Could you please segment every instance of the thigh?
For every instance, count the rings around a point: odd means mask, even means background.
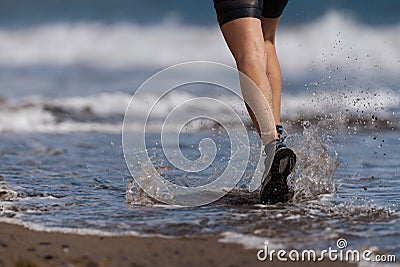
[[[230,21],[222,25],[221,29],[227,44],[231,51],[238,64],[244,60],[259,60],[261,63],[264,59],[264,39],[260,20],[256,18],[247,17]]]

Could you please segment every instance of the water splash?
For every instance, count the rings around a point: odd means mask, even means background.
[[[293,148],[297,155],[297,164],[294,172],[289,178],[289,185],[293,192],[292,202],[297,203],[320,198],[322,196],[335,196],[336,191],[336,187],[334,183],[334,175],[335,171],[338,166],[337,159],[337,152],[325,142],[319,134],[316,127],[313,127],[308,121],[303,123],[303,133],[291,135],[287,138],[287,143],[289,147]],[[177,184],[198,186],[205,182],[209,182],[218,177],[218,171],[215,169],[208,174],[208,178],[199,176],[193,177],[187,173],[177,172],[167,162],[161,154],[154,152],[154,148],[149,151],[154,162],[158,173],[167,175],[167,179]],[[244,204],[251,205],[259,203],[259,192],[252,193],[245,187],[243,187],[243,182],[249,182],[247,178],[252,177],[244,177],[241,183],[218,203],[233,204]],[[126,194],[126,202],[136,205],[142,205],[146,206],[155,204],[159,202],[150,197],[132,181],[128,182]],[[141,166],[142,175],[151,175]],[[219,164],[218,168],[225,168],[224,164]],[[250,168],[255,168],[250,164]],[[237,197],[237,201],[233,200]]]
[[[336,187],[334,183],[334,175],[335,171],[338,166],[337,157],[337,152],[326,143],[323,142],[316,128],[312,126],[307,120],[303,124],[303,131],[302,135],[296,134],[287,138],[287,142],[289,147],[293,148],[297,156],[297,162],[295,170],[289,179],[289,184],[294,192],[292,202],[302,202],[306,200],[315,199],[317,196],[325,194],[336,194]]]
[[[125,200],[127,204],[133,205],[146,206],[153,206],[158,203],[160,203],[158,201],[152,198],[140,188],[134,180],[130,180],[127,185],[126,190]]]

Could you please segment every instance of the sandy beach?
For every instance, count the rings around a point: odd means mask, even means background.
[[[111,237],[87,236],[71,234],[40,232],[29,230],[21,226],[0,223],[0,267],[14,266],[18,267],[51,266],[85,266],[89,267],[102,266],[203,266],[324,266],[351,266],[350,264],[326,262],[310,263],[301,263],[259,262],[256,257],[256,250],[245,250],[241,245],[220,243],[216,237],[168,239],[164,238],[130,237]]]

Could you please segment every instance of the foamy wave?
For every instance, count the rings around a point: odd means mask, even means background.
[[[53,133],[76,132],[86,132],[91,131],[98,132],[121,133],[123,118],[127,107],[132,96],[128,93],[116,92],[114,93],[104,93],[83,97],[48,98],[44,97],[32,97],[5,99],[0,106],[0,132],[44,132]],[[366,128],[378,125],[388,129],[399,127],[398,109],[400,101],[399,93],[383,90],[365,92],[361,90],[343,93],[339,91],[313,93],[298,95],[287,95],[283,97],[282,109],[282,120],[297,123],[301,120],[308,120],[312,121],[329,119],[330,126],[334,128],[355,124]],[[196,96],[189,93],[180,93],[165,96],[154,108],[150,116],[147,130],[159,132],[168,114],[179,104]],[[245,124],[251,124],[245,108],[240,98],[232,98],[228,96],[214,96],[220,100],[229,104],[243,120]],[[194,109],[208,111],[219,117],[222,123],[230,123],[230,117],[222,114],[218,107],[203,106],[199,103],[196,107],[191,106],[189,112]],[[194,120],[187,127],[186,131],[196,131],[217,126],[214,121],[208,120]],[[141,112],[141,108],[137,106],[137,112],[129,125],[133,128],[128,130],[136,131],[143,129],[143,125],[134,124],[135,120],[142,121],[149,115]],[[168,128],[180,130],[182,125],[173,122]],[[141,103],[153,98],[149,95],[144,95]]]
[[[48,227],[44,225],[37,223],[21,221],[20,219],[0,217],[0,222],[9,224],[18,225],[33,231],[53,233],[59,233],[80,235],[91,236],[116,237],[128,236],[141,237],[153,237],[169,239],[175,238],[177,237],[173,237],[160,234],[151,234],[141,233],[134,231],[113,232],[101,230],[90,228],[80,228],[58,227]]]
[[[49,64],[62,65],[79,64],[107,68],[144,67],[166,66],[186,61],[201,60],[207,60],[233,64],[233,60],[224,42],[218,27],[188,26],[175,23],[161,23],[155,26],[146,26],[124,23],[109,25],[82,22],[73,24],[61,23],[53,25],[43,25],[20,29],[6,29],[0,30],[0,65],[7,66],[17,66],[33,64]],[[343,71],[376,70],[392,73],[396,73],[400,66],[400,25],[377,28],[362,24],[336,11],[332,11],[312,23],[280,28],[278,36],[278,49],[282,59],[282,66],[285,73],[294,75],[314,69],[324,71],[338,67]]]
[[[53,25],[45,25],[22,29],[0,31],[0,65],[54,64],[60,65],[79,64],[108,68],[118,67],[155,66],[165,66],[189,60],[205,60],[220,59],[220,54],[225,54],[223,61],[227,61],[228,56],[222,43],[222,38],[217,28],[213,28],[177,25],[172,23],[162,24],[158,26],[144,26],[121,23],[113,25],[107,25],[92,23],[81,23],[69,24],[62,23]]]
[[[277,250],[285,248],[284,247],[278,240],[274,239],[274,242],[271,242],[271,238],[264,238],[256,236],[232,232],[224,232],[221,237],[218,241],[222,243],[235,243],[240,244],[246,249],[260,249],[264,248],[265,244],[265,242],[268,242],[269,249],[273,249]]]
[[[113,94],[100,94],[95,96],[52,99],[39,97],[32,97],[17,99],[11,99],[0,105],[0,132],[44,132],[53,133],[76,132],[84,132],[93,131],[100,132],[121,133],[122,118],[126,107],[130,99],[130,95],[122,93],[115,93]]]

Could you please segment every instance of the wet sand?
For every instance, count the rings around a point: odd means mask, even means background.
[[[256,250],[246,250],[241,245],[220,243],[218,237],[186,238],[172,239],[153,237],[112,237],[90,236],[49,232],[41,232],[29,230],[21,226],[0,223],[0,267],[14,266],[18,267],[51,266],[76,266],[97,267],[110,266],[127,266],[131,267],[142,266],[225,266],[333,266],[352,266],[341,262],[334,263],[329,261],[316,263],[304,262],[300,263],[292,262],[285,263],[277,262],[261,262],[257,260]]]

